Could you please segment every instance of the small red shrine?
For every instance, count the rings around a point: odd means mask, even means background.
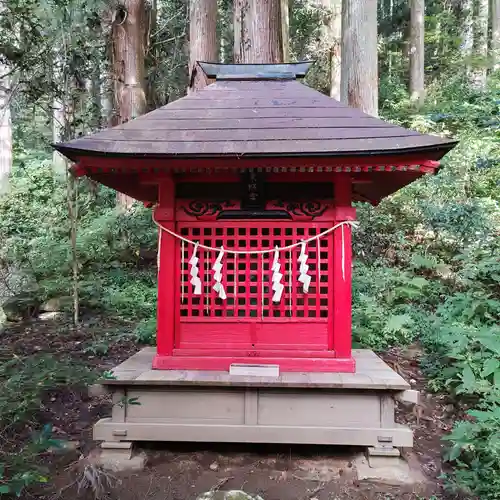
[[[120,126],[54,146],[74,163],[74,175],[85,176],[152,206],[159,231],[157,353],[152,366],[157,369],[228,370],[233,363],[278,364],[282,372],[355,372],[355,364],[351,351],[351,233],[355,218],[354,201],[376,203],[427,173],[436,173],[440,160],[456,143],[452,141],[408,130],[367,115],[326,96],[300,82],[311,64],[235,65],[199,63],[208,78],[216,80],[203,89]]]

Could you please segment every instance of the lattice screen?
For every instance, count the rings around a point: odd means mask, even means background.
[[[180,321],[219,321],[223,318],[232,318],[236,320],[260,321],[289,318],[318,321],[327,321],[331,305],[329,295],[332,272],[330,263],[333,249],[333,235],[329,234],[318,241],[312,241],[307,246],[309,273],[312,279],[308,294],[303,293],[302,286],[298,281],[299,271],[298,257],[301,247],[280,253],[281,271],[284,275],[282,282],[286,287],[279,305],[272,302],[271,282],[273,254],[259,255],[224,255],[223,282],[228,300],[222,301],[212,289],[214,283],[211,269],[218,253],[198,249],[200,277],[203,285],[201,297],[194,295],[190,279],[188,262],[193,250],[192,245],[184,245],[184,255],[182,259],[180,241],[177,246],[181,271],[180,290]],[[263,227],[262,222],[247,222],[235,221],[220,223],[178,223],[177,230],[182,236],[208,246],[239,250],[268,248],[277,246],[282,247],[310,237],[328,229],[328,224],[279,223],[278,227]]]

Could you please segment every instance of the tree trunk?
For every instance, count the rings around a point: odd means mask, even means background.
[[[115,117],[113,83],[113,79],[109,71],[103,71],[100,78],[101,84],[101,122],[104,128],[110,127],[118,123],[115,123]]]
[[[421,105],[424,97],[424,28],[425,6],[425,0],[410,0],[410,86],[410,93],[411,99]]]
[[[77,243],[77,231],[78,209],[78,190],[77,192],[78,181],[67,167],[66,172],[67,202],[69,219],[70,221],[70,235],[72,262],[72,273],[73,319],[74,327],[78,326],[80,317],[79,298],[79,270]]]
[[[492,53],[493,65],[494,70],[500,70],[500,0],[491,0],[492,13],[491,14],[491,27],[492,31],[491,48]]]
[[[289,30],[290,32],[289,23],[289,0],[281,0],[280,5],[281,35],[282,57],[282,62],[289,62],[290,54],[289,45],[290,47],[289,38]]]
[[[149,8],[147,12],[148,20],[148,28],[145,41],[146,47],[146,57],[147,79],[146,88],[147,110],[151,111],[159,107],[159,100],[156,91],[157,86],[156,75],[152,70],[154,68],[159,65],[160,56],[157,31],[158,29],[158,4],[157,0],[151,0],[149,4]]]
[[[147,24],[145,0],[122,0],[115,9],[112,28],[113,52],[114,93],[117,113],[117,123],[124,123],[145,113],[147,107],[144,84],[145,62],[145,36]],[[132,205],[133,199],[121,193],[118,193],[118,202],[120,206],[127,209]]]
[[[196,66],[197,61],[214,62],[218,62],[218,57],[219,47],[217,41],[217,0],[190,0],[189,59],[189,91],[195,91],[204,87],[207,83],[205,76]]]
[[[10,105],[11,95],[11,86],[10,69],[8,65],[3,63],[0,57],[0,195],[6,192],[9,187],[9,178],[12,168],[13,157],[12,156],[12,126]],[[0,14],[4,10],[3,6],[0,6]]]
[[[283,63],[283,46],[281,42],[282,25],[280,12],[281,0],[234,0],[234,63]]]
[[[325,11],[325,17],[321,29],[322,40],[326,47],[329,65],[329,95],[339,101],[341,97],[341,50],[342,28],[342,0],[321,0],[321,4]]]
[[[483,88],[486,86],[487,70],[488,44],[489,10],[489,0],[478,0],[477,7],[477,13],[474,34],[474,62],[473,83],[476,88]]]
[[[393,53],[392,46],[390,51],[389,58],[389,75],[392,80],[393,65],[394,67],[393,60],[394,58]],[[389,6],[390,18],[392,21],[394,18],[394,0],[390,0]]]
[[[113,20],[114,12],[110,5],[102,16],[101,27],[101,32],[104,39],[104,47],[103,51],[105,55],[103,63],[100,66],[100,74],[99,78],[100,82],[101,106],[101,123],[103,127],[111,127],[118,124],[115,107],[115,90],[116,88],[114,75],[118,69],[115,63],[113,32]]]
[[[52,140],[54,144],[65,140],[67,123],[65,107],[62,96],[56,95],[53,100],[52,109]],[[53,153],[53,169],[56,174],[64,175],[67,165],[66,159],[58,152],[54,150]]]
[[[93,69],[90,84],[91,110],[91,127],[93,131],[99,130],[103,124],[102,117],[103,113],[102,108],[101,81],[100,65],[98,62]]]
[[[10,106],[11,91],[10,86],[10,79],[7,75],[9,70],[8,67],[0,63],[0,195],[8,190],[9,176],[12,169],[12,128]]]
[[[473,50],[474,40],[474,0],[464,0],[464,18],[462,26],[462,52],[466,60],[468,73],[471,69],[470,65]]]
[[[341,93],[342,101],[367,113],[374,116],[378,116],[378,65],[377,42],[377,2],[373,0],[352,0],[343,2],[342,13],[342,50],[341,73],[342,88]]]
[[[70,93],[68,82],[68,69],[65,65],[65,61],[62,56],[63,46],[58,43],[54,49],[52,61],[52,79],[54,92],[52,98],[52,141],[54,144],[65,141],[70,139],[68,127],[68,113]],[[52,156],[52,167],[55,174],[64,176],[67,168],[67,159],[54,149]]]

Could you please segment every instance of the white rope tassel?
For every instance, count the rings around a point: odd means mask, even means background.
[[[343,281],[345,281],[345,248],[344,229],[344,225],[342,225],[341,228],[342,249],[341,254],[341,261],[342,273]]]
[[[293,251],[291,248],[289,251],[289,264],[288,269],[289,279],[288,283],[289,287],[289,298],[288,302],[289,306],[289,317],[292,317],[293,304],[292,303],[293,299],[292,292],[293,284],[292,284],[295,271],[293,268],[293,260],[292,255]]]
[[[256,256],[261,260],[261,318],[265,317],[264,316],[265,296],[265,282],[264,255],[260,255]]]
[[[160,269],[161,255],[161,247],[163,235],[161,231],[159,233],[158,245],[157,254],[157,271],[159,274]]]
[[[184,287],[184,272],[185,252],[185,242],[181,240],[181,302],[183,305],[185,296]]]
[[[220,251],[212,268],[214,272],[213,279],[214,277],[215,283],[213,289],[218,295],[221,300],[226,300],[227,297],[225,291],[224,287],[222,283],[222,275],[221,271],[223,267],[222,260],[224,253],[224,249],[221,245]]]
[[[316,239],[317,247],[316,252],[316,256],[317,282],[317,287],[321,286],[321,256],[320,239]]]
[[[276,247],[273,260],[272,267],[273,274],[272,275],[272,289],[274,292],[272,299],[273,303],[280,303],[282,296],[285,286],[281,282],[283,275],[280,271],[281,265],[279,261],[279,252],[278,247]]]
[[[306,243],[302,241],[301,246],[300,254],[298,258],[298,261],[300,264],[298,281],[303,284],[303,289],[304,293],[308,293],[311,281],[311,277],[307,273],[309,269],[309,265],[307,264],[308,256],[306,252]]]
[[[201,280],[199,276],[199,270],[198,266],[199,258],[197,257],[198,243],[195,244],[192,255],[189,261],[190,266],[191,264],[190,272],[191,278],[190,283],[194,288],[193,295],[202,295],[202,284]]]

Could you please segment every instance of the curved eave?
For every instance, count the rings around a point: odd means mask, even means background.
[[[62,143],[52,145],[52,147],[71,160],[76,162],[83,157],[95,157],[147,159],[157,160],[176,159],[225,158],[257,158],[261,159],[270,158],[302,157],[303,158],[333,158],[337,159],[346,158],[367,158],[412,155],[421,155],[423,159],[428,159],[439,160],[458,144],[458,141],[450,140],[439,144],[416,147],[403,148],[372,151],[359,151],[355,150],[349,151],[304,152],[280,153],[238,153],[216,154],[162,154],[146,152],[139,152],[129,153],[116,151],[112,152],[93,149],[86,149],[78,148]]]

